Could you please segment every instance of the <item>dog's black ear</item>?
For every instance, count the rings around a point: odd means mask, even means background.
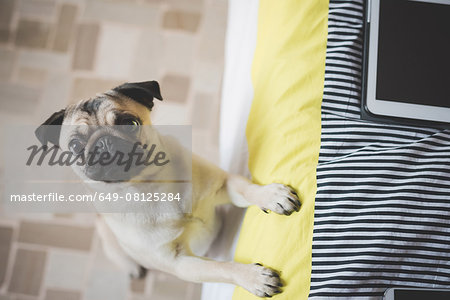
[[[55,145],[59,146],[59,139],[61,130],[61,126],[63,122],[65,112],[65,108],[53,114],[40,126],[35,130],[35,134],[38,139],[43,145],[47,145],[48,141]],[[54,126],[48,126],[50,125],[56,125]]]
[[[119,86],[113,89],[113,90],[126,96],[145,106],[151,110],[153,106],[153,97],[159,100],[163,100],[160,92],[160,88],[158,82],[154,81],[145,81],[147,82],[126,83]]]

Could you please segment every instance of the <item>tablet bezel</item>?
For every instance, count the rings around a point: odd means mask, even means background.
[[[379,18],[380,0],[372,0],[368,2],[365,22],[368,27],[366,33],[369,37],[368,41],[367,55],[367,65],[366,82],[365,109],[370,113],[375,115],[386,116],[397,118],[416,119],[444,123],[450,123],[450,108],[423,105],[400,102],[396,102],[383,99],[376,99],[376,92],[377,65],[378,55],[378,37],[379,25],[378,27]],[[409,1],[431,3],[450,5],[447,0],[407,0]]]

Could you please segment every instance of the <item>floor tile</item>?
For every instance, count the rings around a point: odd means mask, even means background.
[[[64,52],[68,50],[71,41],[74,33],[75,19],[77,14],[78,8],[77,6],[69,4],[63,4],[61,7],[57,23],[57,27],[52,50]]]
[[[220,62],[211,63],[213,62],[200,60],[196,64],[193,72],[194,72],[193,82],[192,84],[195,91],[214,94],[217,94],[221,87],[222,81],[222,74],[223,64]]]
[[[22,249],[18,249],[16,256],[11,279],[9,284],[8,291],[11,292],[37,296],[39,293],[44,274],[43,274],[45,265],[46,255],[45,251],[39,251]]]
[[[92,70],[94,66],[94,63],[97,46],[97,42],[100,29],[100,25],[93,23],[91,24],[80,24],[77,29],[77,35],[75,45],[75,51],[72,66],[74,70]]]
[[[10,38],[11,34],[10,30],[8,29],[1,29],[0,27],[0,44],[5,44],[9,43]]]
[[[116,1],[87,1],[84,13],[82,17],[83,20],[89,22],[95,22],[104,21],[140,26],[144,26],[147,28],[157,28],[160,23],[160,8],[156,5],[142,5],[130,3],[123,3]]]
[[[95,70],[96,74],[102,77],[125,79],[128,78],[131,73],[131,68],[140,35],[140,30],[136,28],[112,24],[107,24],[102,26],[102,34],[99,39],[96,56],[96,66]]]
[[[9,49],[6,49],[0,48],[0,80],[3,81],[8,81],[11,77],[13,70],[17,54],[16,52]]]
[[[38,21],[30,20],[20,20],[18,26],[16,35],[15,44],[20,47],[37,48],[45,48],[47,44],[50,32],[50,24]]]
[[[163,35],[161,32],[149,29],[146,29],[141,32],[138,42],[137,49],[133,58],[133,63],[131,69],[131,80],[136,81],[155,80],[159,79],[161,71],[163,67],[162,59],[164,52],[162,45],[163,43]]]
[[[21,16],[34,17],[46,19],[50,19],[51,20],[54,15],[56,9],[56,5],[55,1],[49,0],[38,0],[40,1],[32,0],[22,0],[17,2],[19,3],[18,7],[18,11]]]
[[[194,36],[180,32],[166,32],[163,38],[163,42],[161,46],[164,52],[161,58],[165,69],[169,73],[174,73],[186,76],[191,76],[193,67],[196,42]]]
[[[40,50],[38,51],[34,50],[30,50],[20,49],[22,50],[18,53],[17,62],[18,67],[27,67],[46,70],[50,71],[61,72],[70,72],[71,57],[65,53],[57,53],[45,50]]]
[[[91,273],[88,282],[87,288],[85,294],[85,300],[98,300],[102,299],[115,300],[123,300],[127,298],[129,282],[128,274],[124,272],[117,271],[113,271],[106,269],[94,269]]]
[[[12,18],[13,12],[15,5],[15,1],[13,0],[4,0],[0,1],[0,29],[4,30],[5,29],[9,29],[10,23]]]
[[[67,253],[58,251],[52,251],[47,255],[48,265],[45,277],[45,287],[79,290],[83,289],[85,277],[87,273],[89,261],[89,257],[88,254]]]
[[[146,278],[141,278],[143,279],[132,279],[130,282],[130,288],[132,292],[139,294],[141,294],[145,292],[146,284]]]
[[[51,289],[47,289],[46,292],[44,300],[81,300],[82,298],[81,293],[77,291],[67,291]]]
[[[36,88],[33,88],[18,84],[10,84],[0,83],[0,99],[4,99],[0,103],[0,109],[4,111],[15,113],[24,114],[30,113],[33,111],[39,100],[40,90]],[[7,99],[7,101],[4,100]]]
[[[123,80],[117,80],[103,79],[83,77],[79,77],[74,79],[74,81],[72,85],[72,89],[70,97],[70,103],[75,103],[81,100],[90,98],[96,95],[96,93],[101,93],[109,90],[119,85],[125,81]]]
[[[164,29],[181,30],[191,32],[193,33],[197,31],[199,24],[201,20],[201,15],[198,13],[188,12],[180,10],[169,10],[164,13],[163,20],[163,25],[162,23]]]
[[[74,226],[54,224],[31,222],[25,221],[20,223],[18,242],[37,244],[55,247],[65,248],[88,251],[91,247],[94,230],[93,228],[78,227]]]
[[[12,241],[13,229],[9,227],[0,227],[0,286],[1,286],[5,279],[8,264],[10,257],[11,245]]]
[[[154,283],[152,298],[160,300],[174,300],[185,299],[186,294],[188,287],[188,283],[170,275],[162,274],[157,277]]]
[[[180,9],[187,11],[196,12],[200,12],[202,11],[204,7],[204,2],[207,0],[188,0],[190,1],[182,0],[143,0],[149,3],[163,3],[171,8]]]
[[[194,101],[193,105],[194,107],[192,111],[192,124],[193,128],[206,129],[212,127],[212,121],[214,116],[215,115],[211,113],[214,112],[216,102],[213,95],[202,93],[197,93],[194,97]],[[216,107],[217,111],[220,108]]]
[[[164,76],[161,82],[161,89],[163,98],[170,102],[183,103],[187,100],[189,89],[190,81],[189,77],[173,74],[168,74]]]
[[[42,85],[46,82],[47,74],[46,70],[39,69],[26,67],[20,67],[17,73],[17,80],[24,84],[31,86],[42,87]]]

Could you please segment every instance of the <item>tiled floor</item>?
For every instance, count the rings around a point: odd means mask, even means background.
[[[227,4],[225,0],[0,0],[0,125],[5,128],[10,124],[38,124],[53,112],[73,102],[106,90],[126,81],[159,80],[165,101],[155,106],[153,119],[156,124],[193,124],[193,151],[213,161],[217,161],[217,136],[220,92],[223,67],[223,47],[225,31]],[[184,282],[162,273],[151,270],[145,280],[131,280],[104,257],[94,226],[95,214],[8,214],[2,210],[0,201],[0,300],[141,300],[145,299],[162,300],[186,299],[196,300],[200,299],[200,285]],[[1,173],[2,165],[0,161],[0,179],[6,175]]]

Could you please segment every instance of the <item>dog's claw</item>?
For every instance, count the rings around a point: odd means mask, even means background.
[[[292,211],[289,211],[284,208],[280,203],[277,203],[277,204],[281,209],[284,215],[288,216],[292,214]]]
[[[268,287],[274,289],[277,287],[269,284],[264,284]]]
[[[300,209],[301,205],[300,201],[292,199],[288,197],[289,201],[293,204],[295,208],[294,208],[297,213]]]
[[[262,209],[263,212],[267,214],[269,213],[267,209]]]

